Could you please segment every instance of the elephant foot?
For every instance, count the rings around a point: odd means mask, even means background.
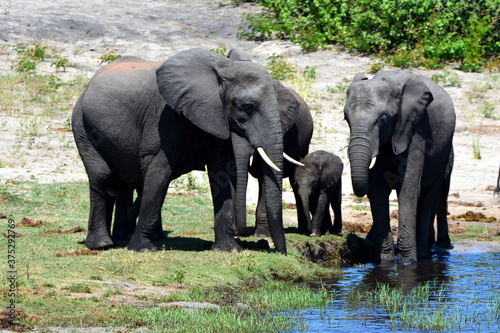
[[[414,259],[410,257],[406,257],[398,255],[397,262],[398,266],[406,266],[413,265],[417,263],[417,260]]]
[[[217,250],[229,252],[235,250],[239,252],[242,251],[242,247],[234,240],[236,239],[230,239],[222,241],[217,241],[212,245],[211,249],[213,250]]]
[[[166,238],[163,232],[163,231],[159,232],[155,232],[152,236],[152,241],[155,242],[162,242],[166,240]]]
[[[157,247],[153,244],[151,240],[143,236],[139,237],[133,236],[127,248],[132,251],[139,252],[156,252],[158,251]]]
[[[315,237],[321,237],[323,234],[319,229],[313,228],[310,234],[310,236]]]
[[[444,240],[442,240],[438,239],[436,243],[436,247],[437,246],[441,248],[448,249],[452,248],[450,239]]]
[[[113,241],[106,232],[106,235],[99,234],[95,233],[89,233],[86,238],[85,244],[88,249],[95,250],[101,250],[108,249],[114,247],[114,245]]]
[[[258,237],[266,237],[266,238],[270,237],[270,233],[268,228],[267,225],[265,226],[258,224],[257,224],[254,231],[253,236]]]
[[[111,238],[114,244],[127,243],[129,242],[130,238],[128,234],[122,233],[113,233],[112,237]]]
[[[331,232],[334,234],[340,234],[342,230],[342,223],[334,223],[333,228],[332,226]]]

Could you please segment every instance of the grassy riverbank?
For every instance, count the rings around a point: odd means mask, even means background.
[[[10,182],[0,186],[0,212],[17,224],[31,220],[36,226],[18,226],[13,229],[19,234],[15,239],[15,265],[17,287],[16,306],[23,308],[26,315],[20,314],[20,322],[39,327],[54,326],[84,327],[89,326],[138,327],[145,326],[152,329],[176,328],[180,331],[196,332],[196,327],[215,332],[248,331],[278,331],[306,325],[298,318],[268,314],[291,308],[316,307],[327,306],[331,296],[325,290],[317,292],[295,285],[299,282],[335,274],[334,270],[320,267],[293,251],[290,242],[301,242],[302,236],[291,233],[287,234],[289,241],[288,256],[277,255],[273,250],[245,250],[239,253],[227,253],[209,250],[213,235],[213,213],[210,195],[169,195],[163,208],[164,230],[168,235],[166,242],[156,244],[162,249],[156,253],[135,253],[120,247],[106,251],[88,251],[84,244],[86,232],[80,232],[78,227],[86,229],[87,216],[89,207],[87,185],[83,183],[64,183],[42,184],[27,182]],[[203,310],[192,312],[168,304],[176,301],[207,302],[212,305]],[[2,302],[9,302],[7,279],[3,272]],[[0,249],[7,258],[7,238],[3,239]],[[2,219],[3,231],[7,233],[7,219]],[[328,236],[341,242],[343,237]],[[248,238],[249,242],[259,240]]]

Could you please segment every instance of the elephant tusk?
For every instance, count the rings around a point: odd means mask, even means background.
[[[370,164],[369,169],[370,169],[375,165],[377,158],[375,157],[373,157]]]
[[[267,164],[273,169],[276,171],[280,172],[281,171],[272,161],[265,152],[263,148],[261,147],[257,147],[257,150],[261,157],[264,161]]]
[[[250,167],[253,163],[253,155],[251,155],[249,161],[249,165]]]
[[[300,162],[295,160],[285,153],[283,153],[284,158],[291,163],[299,166],[305,166],[304,164]]]

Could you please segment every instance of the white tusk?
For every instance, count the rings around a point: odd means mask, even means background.
[[[304,164],[300,162],[295,160],[285,153],[283,153],[284,158],[290,162],[290,163],[300,166],[305,166]]]
[[[377,158],[375,157],[373,157],[371,162],[369,168],[370,169],[375,165]]]
[[[249,165],[250,167],[253,163],[253,155],[251,155],[249,161]]]
[[[276,171],[280,172],[281,171],[272,161],[265,152],[263,148],[261,147],[257,147],[257,150],[259,154],[266,164],[267,164],[273,169]]]

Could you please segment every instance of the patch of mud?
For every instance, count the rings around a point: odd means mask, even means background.
[[[73,257],[89,255],[97,255],[101,253],[101,251],[95,250],[86,249],[84,250],[78,250],[73,252],[63,253],[65,254],[58,253],[54,256],[57,257]]]
[[[85,231],[87,230],[82,227],[75,227],[67,230],[55,229],[44,230],[43,232],[46,233],[65,234],[71,234],[83,232],[87,232]]]
[[[23,237],[25,236],[16,232],[11,232],[9,233],[3,233],[4,237],[7,238],[18,238]]]
[[[464,214],[453,216],[450,218],[453,220],[463,220],[469,222],[481,222],[490,223],[495,222],[498,220],[494,217],[488,217],[484,214],[479,212],[479,213],[471,211],[468,211]]]
[[[46,225],[49,223],[38,220],[33,220],[28,218],[24,218],[15,226],[20,227],[41,227]]]
[[[20,332],[24,332],[28,330],[32,330],[33,328],[29,326],[34,324],[38,321],[39,317],[35,315],[27,315],[22,307],[16,307],[13,309],[4,309],[0,314],[0,329],[9,331]],[[13,316],[17,320],[22,320],[26,321],[29,325],[21,323],[12,321]]]
[[[338,240],[329,240],[327,241],[319,239],[309,242],[303,242],[292,245],[293,250],[297,252],[316,264],[327,267],[338,267],[355,263],[366,263],[372,261],[375,251],[375,244],[350,232],[347,236],[345,242],[342,242]]]

